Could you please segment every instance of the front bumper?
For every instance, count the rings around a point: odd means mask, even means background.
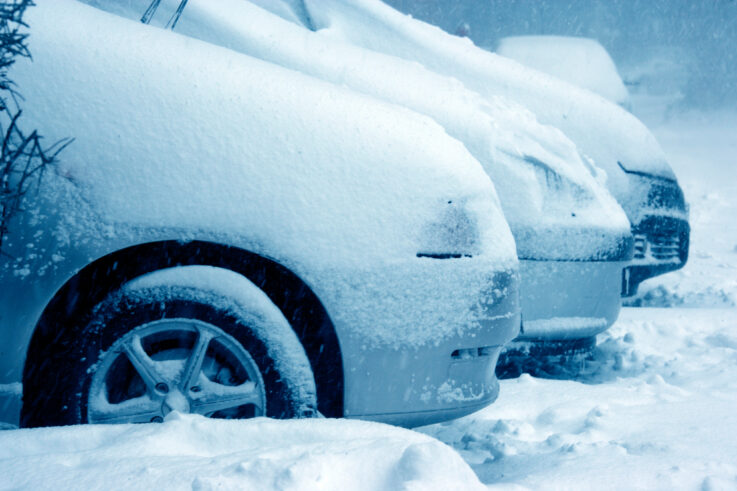
[[[521,285],[520,291],[523,320],[521,335],[514,341],[547,341],[589,338],[605,330],[613,324],[619,313],[621,302],[620,298],[619,283],[623,269],[629,262],[625,260],[613,261],[565,261],[543,260],[520,260]]]
[[[518,299],[519,277],[516,271],[495,274],[489,285],[489,294],[479,299],[478,325],[474,331],[447,337],[417,348],[399,347],[392,349],[364,346],[355,354],[345,353],[344,359],[350,360],[350,367],[346,367],[346,386],[345,417],[377,421],[409,427],[420,426],[463,416],[486,406],[496,399],[499,389],[495,368],[502,346],[518,334],[520,325],[520,308]]]
[[[690,232],[690,227],[688,221],[678,218],[656,215],[646,217],[632,228],[635,242],[635,251],[632,263],[623,270],[621,296],[626,297],[635,295],[640,283],[649,278],[682,268],[688,259]]]

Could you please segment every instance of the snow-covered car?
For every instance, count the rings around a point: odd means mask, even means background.
[[[495,51],[502,56],[513,59],[525,65],[596,93],[629,110],[631,106],[629,94],[617,70],[616,65],[607,51],[597,40],[589,38],[546,35],[538,36],[514,36],[502,38],[497,44]]]
[[[451,35],[436,27],[402,14],[378,0],[286,0],[280,3],[292,5],[288,15],[300,17],[324,38],[345,41],[370,49],[420,63],[430,70],[458,79],[468,88],[484,96],[506,96],[531,110],[540,122],[559,128],[577,147],[582,154],[593,160],[608,188],[627,214],[635,240],[634,260],[624,271],[622,281],[622,295],[633,296],[642,280],[683,267],[688,257],[690,231],[687,208],[683,193],[662,149],[650,131],[632,114],[596,94],[477,47],[468,39]]]
[[[501,97],[485,98],[467,89],[460,83],[402,59],[324,38],[300,23],[286,20],[248,2],[191,0],[176,25],[176,31],[275,63],[413,110],[432,118],[443,126],[450,135],[464,143],[466,147],[482,164],[494,183],[504,212],[514,235],[521,260],[521,299],[524,331],[511,348],[527,348],[530,340],[551,342],[558,351],[570,344],[579,349],[581,337],[590,340],[616,320],[620,306],[620,281],[623,268],[631,258],[631,236],[626,216],[614,199],[592,176],[573,145],[559,130],[538,124],[531,112]],[[125,13],[118,2],[97,0],[95,4],[135,19],[140,18],[149,2],[144,0],[129,2]],[[163,27],[174,12],[175,4],[160,7],[151,22]]]
[[[40,130],[48,142],[74,136],[14,224],[0,263],[0,404],[2,419],[25,426],[158,421],[172,410],[222,417],[322,415],[369,419],[411,426],[461,416],[491,403],[499,393],[494,368],[501,346],[519,333],[518,270],[514,242],[489,177],[464,146],[428,117],[229,50],[116,16],[73,0],[39,0],[23,19],[32,27],[28,44],[34,60],[18,60],[9,74],[24,97],[22,125]]]

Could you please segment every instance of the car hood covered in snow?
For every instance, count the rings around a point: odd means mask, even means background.
[[[458,81],[431,71],[418,64],[328,38],[301,26],[297,15],[286,4],[270,3],[273,14],[242,0],[191,0],[175,28],[178,32],[266,60],[413,110],[430,117],[442,125],[449,134],[461,141],[480,162],[495,184],[506,217],[517,239],[517,249],[521,258],[577,259],[602,258],[620,250],[629,235],[629,224],[621,208],[602,185],[594,179],[572,143],[557,129],[539,124],[531,112],[503,97],[484,97],[468,89]],[[125,8],[113,0],[94,0],[93,5],[136,19],[149,3],[145,0],[130,1]],[[164,2],[152,23],[163,25],[179,2]]]
[[[437,28],[402,14],[378,0],[305,0],[310,24],[326,38],[344,40],[366,48],[420,62],[429,69],[458,79],[469,88],[485,96],[501,95],[506,96],[532,110],[541,122],[560,128],[577,146],[581,152],[595,161],[608,175],[607,185],[629,215],[640,203],[642,198],[629,188],[629,181],[618,165],[619,161],[629,169],[655,176],[675,180],[674,175],[661,148],[649,130],[636,118],[620,107],[595,94],[477,47],[468,39],[450,35]]]
[[[99,218],[123,228],[166,226],[186,230],[213,230],[227,236],[248,234],[255,250],[294,262],[315,263],[329,256],[332,264],[367,260],[372,257],[414,257],[423,246],[427,228],[447,216],[447,209],[454,207],[472,223],[477,234],[465,246],[472,255],[490,255],[509,265],[515,250],[491,182],[462,144],[446,136],[442,128],[430,119],[294,72],[212,45],[123,19],[70,0],[41,1],[28,14],[32,60],[19,60],[11,73],[24,97],[24,124],[36,126],[49,142],[72,135],[76,140],[65,151],[56,172],[69,180]],[[67,25],[62,19],[72,18],[88,27],[82,32]]]
[[[322,303],[337,331],[351,339],[354,350],[419,349],[482,329],[480,302],[495,301],[490,295],[499,275],[515,279],[518,265],[514,240],[489,177],[465,147],[431,119],[411,111],[227,49],[110,14],[73,0],[40,0],[23,17],[30,27],[29,47],[34,59],[18,59],[9,75],[24,98],[21,127],[37,129],[49,144],[65,137],[76,138],[59,156],[60,162],[45,174],[40,193],[31,194],[7,250],[14,257],[0,264],[0,306],[12,306],[15,317],[2,320],[15,358],[22,359],[34,319],[72,274],[98,259],[127,247],[163,241],[202,241],[234,247],[276,262],[301,279]],[[7,371],[0,380],[18,381],[17,372]],[[460,259],[440,260],[424,257],[420,252]],[[504,298],[514,299],[514,288]]]

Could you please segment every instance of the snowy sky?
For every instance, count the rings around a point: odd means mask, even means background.
[[[621,70],[627,66],[643,63],[655,57],[679,61],[686,71],[684,85],[686,104],[716,106],[726,102],[737,108],[737,53],[734,49],[737,39],[737,0],[694,1],[690,0],[545,0],[538,1],[518,0],[384,0],[390,5],[417,18],[433,23],[452,33],[464,22],[470,26],[470,37],[479,46],[494,46],[499,38],[512,35],[537,34],[552,34],[591,37],[598,39],[611,54]]]

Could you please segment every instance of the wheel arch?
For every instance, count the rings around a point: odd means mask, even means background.
[[[317,296],[305,282],[286,267],[272,260],[244,249],[206,241],[157,241],[131,246],[108,254],[88,264],[64,284],[46,306],[32,335],[28,348],[23,374],[24,383],[37,377],[35,370],[54,370],[43,360],[37,360],[38,354],[43,353],[44,348],[61,340],[64,334],[64,326],[74,325],[73,321],[87,314],[110,293],[132,279],[150,272],[175,266],[204,265],[228,269],[244,276],[262,290],[283,313],[306,351],[315,377],[320,412],[329,417],[343,417],[344,383],[342,356],[336,331],[327,311]]]

